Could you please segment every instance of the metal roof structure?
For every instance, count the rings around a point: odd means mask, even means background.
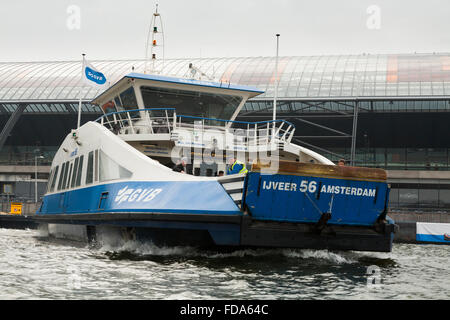
[[[448,98],[450,94],[450,53],[437,53],[433,54],[372,54],[350,55],[297,56],[280,57],[278,64],[279,84],[278,99],[307,99],[311,100],[326,99],[427,97],[438,98]],[[83,101],[90,101],[102,92],[98,89],[85,86],[81,79],[81,61],[63,61],[59,62],[8,62],[0,63],[0,103],[60,103],[77,101],[81,94]],[[275,57],[246,57],[242,58],[220,58],[166,59],[164,63],[163,75],[182,78],[187,76],[190,62],[216,82],[256,87],[265,93],[255,98],[266,100],[273,97],[275,78]],[[98,70],[105,74],[111,85],[130,72],[144,73],[145,60],[113,60],[111,61],[90,61]]]

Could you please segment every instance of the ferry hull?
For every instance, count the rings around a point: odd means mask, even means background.
[[[389,187],[385,181],[385,171],[372,169],[281,162],[275,174],[266,173],[262,166],[254,165],[244,177],[238,175],[219,180],[167,181],[119,181],[47,195],[35,218],[42,223],[61,225],[69,224],[83,226],[80,233],[82,238],[95,239],[100,227],[118,231],[115,235],[131,234],[132,238],[164,245],[190,245],[204,247],[275,247],[390,252],[392,247],[393,237],[397,227],[386,215],[389,192]],[[241,200],[232,197],[235,191],[242,196]],[[60,234],[64,234],[68,229],[62,226]]]
[[[379,224],[377,229],[369,227],[339,226],[327,226],[318,232],[315,224],[279,222],[272,222],[256,220],[247,215],[204,215],[155,213],[113,213],[91,214],[57,214],[35,217],[38,222],[51,225],[55,233],[62,234],[67,229],[67,225],[75,225],[80,232],[80,240],[95,241],[98,237],[98,231],[106,228],[112,231],[123,240],[149,241],[158,245],[184,245],[208,248],[215,247],[231,247],[238,248],[247,247],[270,248],[297,248],[388,252],[391,251],[395,225],[387,223]],[[61,226],[59,230],[56,226]]]

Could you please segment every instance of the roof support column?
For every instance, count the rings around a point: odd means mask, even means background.
[[[5,126],[2,130],[0,134],[0,150],[1,150],[9,135],[20,117],[28,105],[29,104],[23,103],[19,103],[18,107],[10,117],[7,122]]]
[[[358,108],[359,104],[358,100],[355,100],[354,110],[353,117],[352,139],[351,146],[351,157],[350,161],[352,166],[356,165],[355,164],[356,152],[356,141],[357,133],[358,113]]]

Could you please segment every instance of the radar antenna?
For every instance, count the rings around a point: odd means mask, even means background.
[[[162,20],[160,13],[158,13],[158,4],[156,4],[156,9],[152,16],[150,26],[147,37],[145,59],[145,63],[144,72],[145,74],[149,72],[156,73],[161,73],[164,67],[164,36]],[[157,59],[161,61],[157,70],[156,66],[156,61]]]
[[[200,80],[203,78],[201,77],[205,77],[209,80],[214,80],[214,78],[209,76],[202,71],[191,63],[189,63],[189,68],[188,75],[184,75],[190,77],[191,79],[195,79]]]

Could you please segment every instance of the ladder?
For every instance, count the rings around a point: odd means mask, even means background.
[[[233,200],[236,205],[240,208],[241,208],[242,199],[243,191],[243,187],[245,178],[245,174],[236,174],[232,175],[221,177],[218,180],[227,193]]]

